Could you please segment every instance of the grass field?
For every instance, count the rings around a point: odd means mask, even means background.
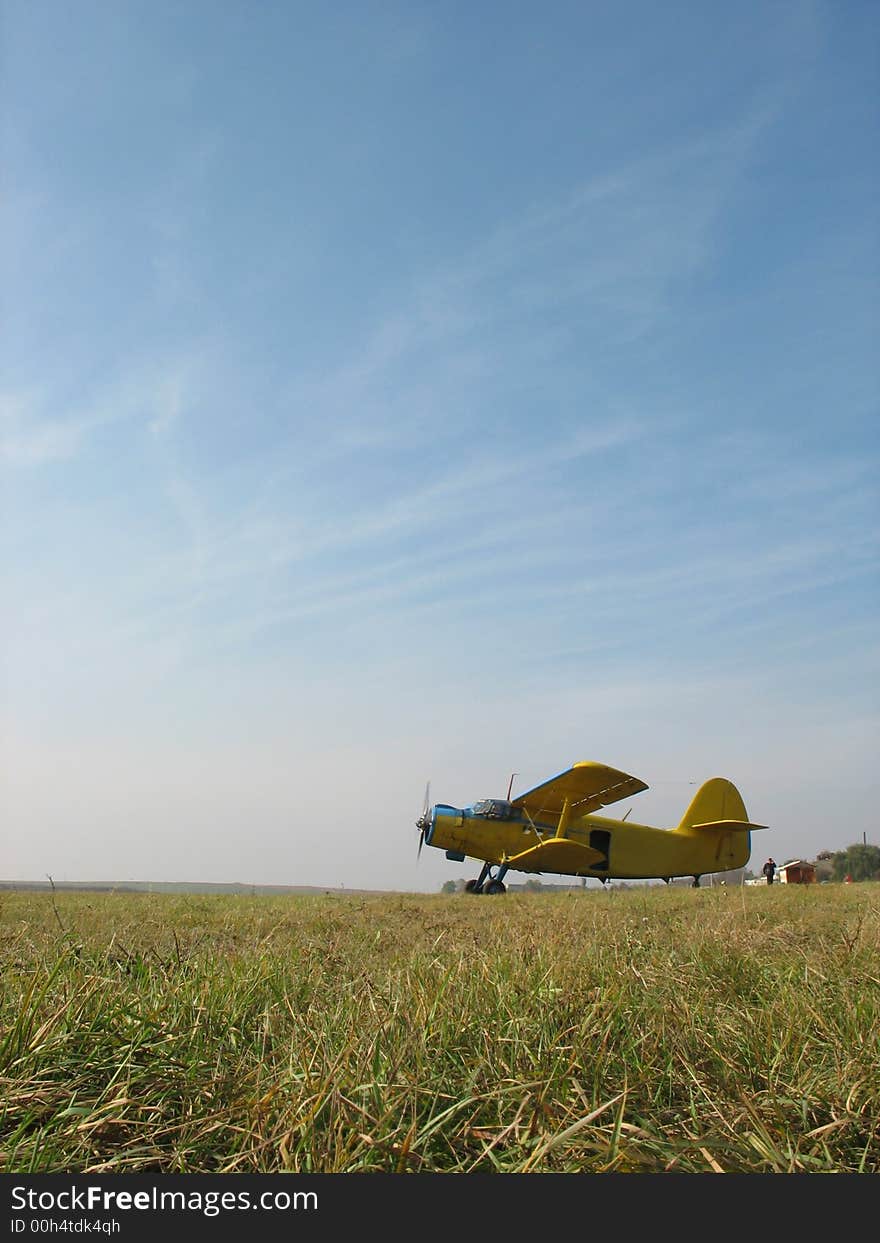
[[[591,1171],[880,1172],[880,883],[804,887],[598,890],[502,897],[334,894],[287,898],[72,893],[0,895],[0,1146],[4,1171],[126,1172]]]

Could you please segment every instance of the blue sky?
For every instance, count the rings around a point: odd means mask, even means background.
[[[436,890],[446,877],[471,874],[427,849],[417,867],[415,821],[429,777],[435,797],[456,804],[530,785],[582,758],[631,771],[651,787],[632,802],[634,820],[676,824],[698,781],[720,773],[737,782],[752,818],[772,826],[755,849],[781,859],[877,838],[878,230],[878,9],[870,3],[466,4],[2,3],[3,302],[2,399],[2,781],[8,878],[213,880]]]

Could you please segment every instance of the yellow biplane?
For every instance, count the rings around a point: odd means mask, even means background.
[[[527,873],[548,873],[600,879],[663,879],[690,876],[696,888],[702,875],[743,867],[751,855],[751,831],[767,827],[750,823],[740,794],[731,782],[718,776],[706,781],[698,790],[677,827],[665,829],[634,823],[626,818],[617,821],[595,814],[597,810],[648,789],[643,781],[597,762],[580,762],[514,799],[485,799],[461,810],[442,803],[430,807],[428,786],[423,811],[416,824],[420,834],[419,854],[424,843],[444,850],[449,860],[462,863],[467,856],[484,862],[479,876],[466,884],[467,891],[478,894],[505,893],[504,877],[510,869]]]

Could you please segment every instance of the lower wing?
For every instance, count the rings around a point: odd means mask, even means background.
[[[549,872],[577,875],[592,868],[598,863],[605,863],[605,854],[570,839],[551,838],[506,860],[508,866],[520,871]]]

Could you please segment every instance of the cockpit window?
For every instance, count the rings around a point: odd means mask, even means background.
[[[495,819],[509,819],[512,813],[512,807],[509,802],[502,800],[496,800],[489,799],[485,800],[481,800],[475,803],[472,810],[475,815]]]

